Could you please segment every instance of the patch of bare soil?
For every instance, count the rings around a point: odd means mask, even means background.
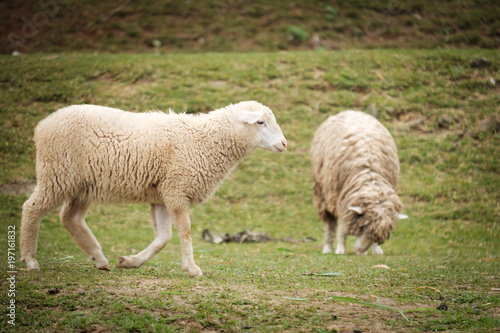
[[[247,322],[249,314],[252,319],[245,329],[256,332],[259,328],[250,325],[269,325],[269,316],[278,319],[306,313],[321,320],[320,327],[329,331],[346,332],[404,332],[418,323],[439,319],[442,315],[440,311],[424,309],[436,309],[441,302],[430,300],[426,303],[410,303],[402,304],[388,297],[379,297],[366,294],[358,295],[352,293],[330,290],[311,289],[297,290],[268,290],[249,285],[226,284],[219,286],[199,280],[190,287],[180,287],[176,281],[160,278],[124,277],[118,281],[98,283],[89,290],[83,290],[77,286],[62,289],[51,297],[74,295],[80,297],[86,297],[90,294],[97,294],[104,298],[126,303],[125,310],[135,313],[147,312],[154,316],[168,318],[174,327],[182,327],[187,331],[218,332],[224,324],[230,321]],[[211,317],[205,322],[197,321],[192,315],[198,313],[200,302],[206,302],[210,300],[224,308],[224,314],[217,318]],[[419,309],[422,311],[404,312],[409,321],[397,312],[344,301],[335,300],[331,297],[349,297],[360,301],[388,307],[402,311]],[[166,306],[152,309],[143,308],[127,300],[142,296],[161,301]],[[93,325],[88,332],[111,332],[108,326]],[[494,317],[498,316],[498,308],[487,309]],[[94,309],[79,309],[76,311],[86,313]],[[304,326],[297,330],[313,329],[314,327]],[[312,325],[309,321],[303,325]],[[213,315],[207,311],[206,316]],[[264,313],[257,309],[265,309]]]
[[[291,294],[285,291],[270,291],[255,288],[251,286],[229,285],[222,287],[207,286],[201,281],[190,291],[179,293],[174,292],[177,288],[170,286],[162,279],[133,280],[133,286],[129,285],[132,281],[125,282],[120,286],[110,288],[106,287],[106,291],[116,295],[126,295],[130,296],[147,293],[151,297],[163,297],[174,302],[179,311],[196,312],[195,306],[203,295],[210,295],[210,297],[222,293],[237,295],[238,303],[230,298],[221,298],[216,302],[226,301],[236,308],[232,315],[235,320],[242,320],[241,315],[252,308],[251,304],[258,304],[267,308],[266,313],[274,313],[277,317],[286,308],[288,313],[299,313],[315,311],[315,316],[323,318],[328,324],[323,328],[331,331],[346,332],[360,331],[365,332],[405,332],[408,323],[402,315],[396,312],[353,303],[334,301],[332,296],[351,297],[358,300],[403,310],[430,308],[435,308],[438,304],[401,304],[389,298],[376,298],[369,295],[357,295],[343,292],[319,290],[297,290]],[[179,319],[173,319],[178,325],[187,325],[193,329],[205,332],[211,331],[214,327],[204,327],[197,322],[179,315]],[[405,313],[408,319],[418,321],[421,317],[428,321],[430,317],[440,316],[439,312],[419,312]],[[398,326],[393,326],[390,322],[395,322]],[[262,322],[266,322],[266,318],[262,318]]]
[[[113,332],[113,330],[108,326],[107,325],[93,324],[93,326],[92,324],[87,332],[92,333],[104,333]]]

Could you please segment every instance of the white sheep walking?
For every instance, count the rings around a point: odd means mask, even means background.
[[[325,223],[323,253],[331,253],[333,248],[333,238],[336,232],[337,238],[336,254],[345,254],[345,243],[348,235],[354,235],[358,237],[355,244],[358,254],[364,254],[371,245],[373,254],[384,254],[380,247],[389,237],[398,220],[407,216],[400,213],[402,209],[402,203],[396,192],[400,165],[394,140],[387,129],[373,117],[358,111],[344,111],[327,119],[315,132],[311,149],[314,184],[314,203],[319,216]]]
[[[37,150],[36,163],[37,185],[33,193],[23,205],[20,244],[22,260],[26,262],[28,270],[39,270],[39,264],[35,258],[40,222],[44,215],[64,202],[60,218],[74,240],[96,263],[97,268],[108,270],[109,264],[103,253],[100,245],[86,224],[84,217],[91,203],[138,202],[151,204],[151,216],[156,238],[146,249],[136,255],[120,257],[117,266],[123,268],[139,267],[162,249],[172,237],[172,223],[176,226],[182,250],[182,267],[192,277],[199,277],[203,273],[194,261],[188,209],[190,204],[200,203],[210,197],[239,162],[250,154],[258,147],[278,153],[286,150],[287,142],[271,110],[258,102],[247,101],[216,110],[207,114],[195,115],[154,112],[140,114],[94,105],[70,106],[59,110],[41,121],[36,128],[34,138]]]

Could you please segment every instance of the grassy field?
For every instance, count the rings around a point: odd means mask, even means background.
[[[22,332],[100,332],[235,331],[272,332],[283,331],[402,332],[447,331],[494,332],[500,327],[500,175],[500,74],[499,51],[477,50],[355,50],[344,52],[303,52],[234,54],[148,55],[42,54],[0,58],[0,184],[35,180],[35,152],[31,138],[36,123],[58,108],[71,104],[92,103],[140,112],[155,109],[200,113],[239,101],[254,99],[272,107],[289,143],[289,150],[279,156],[259,149],[236,169],[211,200],[191,209],[195,259],[205,274],[201,279],[190,279],[182,270],[178,236],[141,269],[99,271],[68,236],[55,211],[44,218],[41,226],[38,256],[42,271],[27,272],[16,251],[16,327],[8,325],[8,311],[7,236],[8,226],[20,227],[21,206],[28,195],[0,195],[0,218],[2,265],[0,276],[1,329]],[[350,239],[347,256],[321,255],[322,224],[312,206],[312,181],[308,154],[313,132],[329,116],[349,108],[374,113],[389,128],[398,146],[401,165],[399,192],[409,219],[401,221],[385,245],[383,256],[356,256]],[[148,205],[92,206],[86,218],[112,264],[121,255],[139,252],[153,240],[153,233],[148,222]],[[254,244],[210,244],[201,239],[202,230],[208,228],[215,234],[253,229],[283,240],[291,235],[297,242],[280,241]],[[472,63],[483,56],[490,64],[478,69]],[[316,238],[314,242],[302,242],[305,237]]]

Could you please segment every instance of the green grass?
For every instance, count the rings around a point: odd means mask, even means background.
[[[277,155],[259,149],[239,166],[208,202],[190,209],[196,261],[205,274],[201,279],[190,279],[182,269],[178,236],[141,269],[97,271],[60,224],[56,211],[45,217],[41,225],[38,256],[42,272],[27,272],[17,256],[16,331],[142,331],[306,331],[343,330],[419,332],[424,331],[495,331],[499,325],[499,289],[500,222],[500,135],[479,125],[488,115],[500,118],[499,87],[490,83],[490,77],[499,83],[499,52],[483,50],[374,51],[175,55],[143,55],[45,54],[0,58],[0,184],[12,183],[19,178],[35,179],[33,130],[36,123],[58,108],[71,104],[92,103],[141,112],[153,109],[202,112],[252,98],[272,107],[289,143],[288,152]],[[389,129],[397,142],[401,164],[399,191],[410,219],[401,221],[384,247],[384,256],[356,256],[349,238],[347,256],[321,255],[322,224],[313,209],[309,147],[315,128],[329,116],[345,109],[368,110],[373,103],[380,119]],[[147,204],[92,206],[86,218],[112,264],[118,256],[143,250],[153,239]],[[314,237],[317,242],[296,244],[279,241],[262,244],[211,244],[201,241],[201,232],[208,227],[212,233],[233,233],[252,228],[280,239]],[[4,236],[8,225],[20,226],[21,207],[27,195],[5,196],[0,197],[0,227]],[[6,270],[1,269],[1,326],[8,329],[6,307],[9,301]],[[484,57],[493,64],[480,70],[469,66],[476,57]],[[1,241],[2,265],[6,265],[7,242]],[[443,114],[453,118],[447,127],[439,126]],[[450,307],[447,311],[428,311],[444,302]],[[62,287],[58,294],[48,295],[49,288]],[[418,117],[425,117],[418,126],[409,126]],[[389,269],[371,268],[378,264],[388,265]],[[352,298],[357,302],[337,301]]]

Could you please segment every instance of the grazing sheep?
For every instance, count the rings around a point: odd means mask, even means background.
[[[373,254],[384,254],[380,247],[389,237],[398,219],[408,217],[400,213],[402,204],[395,190],[398,181],[399,163],[395,142],[386,128],[373,117],[358,111],[346,111],[330,117],[318,128],[314,135],[311,150],[314,184],[314,203],[319,216],[325,223],[323,253],[330,253],[333,248],[333,237],[337,231],[337,241],[336,254],[345,254],[345,242],[348,235],[358,236],[355,246],[359,255],[365,253],[371,245]]]
[[[216,110],[206,114],[196,115],[154,112],[139,114],[106,107],[90,105],[70,106],[59,110],[40,122],[36,128],[34,138],[37,149],[36,163],[37,185],[33,193],[23,206],[20,243],[21,255],[29,270],[39,270],[39,264],[35,258],[40,222],[44,215],[64,202],[60,218],[76,243],[95,261],[98,268],[108,270],[109,265],[98,242],[83,220],[90,203],[135,202],[150,203],[152,222],[156,237],[146,249],[136,255],[120,257],[117,266],[123,268],[139,267],[162,249],[172,237],[172,222],[176,227],[180,239],[182,254],[182,267],[192,277],[202,276],[200,268],[194,262],[188,210],[190,204],[200,203],[210,197],[239,162],[250,154],[258,147],[278,153],[286,149],[286,140],[271,110],[258,102],[247,101]]]

